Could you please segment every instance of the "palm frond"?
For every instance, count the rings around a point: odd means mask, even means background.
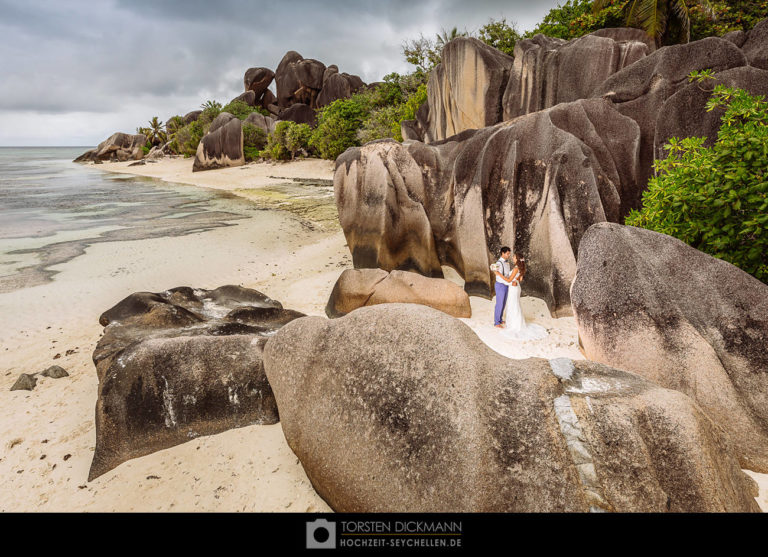
[[[659,45],[666,28],[667,22],[666,4],[662,1],[656,0],[643,0],[639,5],[635,16],[638,24],[649,36],[654,38]]]
[[[688,6],[686,4],[685,0],[672,0],[671,5],[681,25],[685,35],[686,42],[690,42],[690,15]]]

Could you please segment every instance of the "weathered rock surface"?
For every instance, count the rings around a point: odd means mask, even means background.
[[[184,115],[183,119],[185,125],[197,120],[202,113],[202,110],[194,110]]]
[[[721,118],[725,110],[720,108],[707,112],[706,105],[715,86],[721,84],[732,87],[745,89],[754,95],[768,95],[768,71],[750,66],[742,66],[717,73],[714,79],[701,84],[693,83],[679,90],[664,103],[656,118],[654,142],[654,156],[658,159],[667,157],[664,145],[673,137],[706,137],[705,146],[711,146],[716,139],[721,123]]]
[[[412,270],[427,276],[442,277],[441,264],[453,266],[465,280],[468,294],[490,297],[494,282],[488,267],[501,246],[508,245],[525,257],[529,267],[522,293],[544,298],[554,316],[570,314],[569,288],[576,269],[576,250],[582,234],[595,222],[619,220],[639,194],[637,160],[639,128],[631,119],[621,115],[607,101],[591,99],[568,103],[477,131],[466,131],[443,142],[428,144],[413,142],[401,145],[393,141],[381,141],[345,151],[337,160],[334,183],[340,222],[357,268]]]
[[[256,291],[235,286],[226,286],[211,291],[180,287],[160,293],[134,293],[101,315],[99,322],[106,327],[93,355],[99,381],[96,409],[96,448],[89,475],[89,481],[127,460],[178,444],[201,435],[209,435],[229,429],[258,423],[269,424],[278,422],[277,408],[263,369],[261,352],[268,337],[281,326],[303,314],[282,308],[281,304]]]
[[[742,49],[750,65],[763,69],[768,70],[768,19],[764,19],[745,35],[745,40],[742,46]]]
[[[238,101],[243,102],[252,107],[257,105],[257,99],[256,94],[252,91],[247,91],[234,98],[231,102]]]
[[[290,50],[282,59],[275,73],[275,79],[277,95],[277,103],[283,112],[297,104],[306,105],[313,110],[324,106],[340,98],[347,98],[365,86],[364,82],[358,76],[340,72],[336,64],[326,67],[322,62],[312,59],[305,59],[298,53]],[[281,113],[280,119],[298,121],[283,117]],[[305,118],[301,123],[309,123]],[[268,107],[270,103],[266,103],[262,105]]]
[[[68,372],[64,369],[58,365],[54,365],[47,368],[38,374],[44,377],[52,378],[56,379],[65,377],[69,376]]]
[[[595,88],[594,96],[603,96],[612,101],[618,111],[636,121],[641,129],[641,148],[639,160],[642,173],[641,183],[646,184],[652,170],[656,122],[663,105],[672,95],[688,84],[688,75],[693,71],[712,69],[715,73],[748,64],[742,51],[730,41],[714,37],[704,39],[685,44],[663,47],[633,64],[613,74]]]
[[[209,131],[199,142],[193,164],[193,172],[224,167],[239,166],[245,163],[243,148],[242,121],[235,117],[227,118],[227,113],[221,113],[214,121],[210,127],[215,131]],[[213,125],[219,119],[219,124],[215,129]]]
[[[74,162],[115,160],[119,161],[136,160],[143,158],[143,148],[147,141],[146,135],[138,134],[133,135],[117,132],[98,145],[96,149],[90,150],[77,157]]]
[[[441,63],[431,72],[428,84],[429,123],[426,138],[428,142],[439,141],[468,129],[478,129],[498,123],[502,120],[502,98],[513,62],[513,58],[475,38],[460,37],[447,43],[443,49]]]
[[[21,390],[25,390],[30,391],[34,389],[38,380],[34,376],[34,374],[21,373],[16,382],[11,386],[10,391]]]
[[[628,30],[614,29],[601,35],[591,34],[568,41],[539,35],[516,42],[514,53],[514,64],[503,95],[503,119],[506,120],[554,106],[559,103],[591,97],[595,87],[613,74],[646,56],[649,51],[647,44],[637,36],[644,33],[639,30]]]
[[[243,124],[251,124],[263,130],[263,131],[268,134],[275,130],[276,120],[268,116],[265,116],[257,112],[252,112],[254,113],[249,114],[243,122]]]
[[[212,133],[229,122],[238,118],[231,113],[225,112],[220,112],[213,120],[209,126],[208,133]]]
[[[275,74],[270,69],[262,67],[257,67],[253,68],[249,68],[245,73],[244,78],[244,89],[246,92],[253,91],[255,98],[255,102],[260,101],[275,77]]]
[[[302,318],[286,325],[265,345],[264,366],[280,410],[283,433],[318,493],[338,512],[548,512],[603,510],[623,512],[757,511],[755,484],[739,468],[720,430],[689,397],[675,391],[664,389],[635,375],[588,361],[530,359],[510,360],[489,349],[466,324],[430,308],[406,304],[390,304],[360,309],[340,319]]]
[[[280,111],[278,119],[285,121],[292,121],[301,124],[306,124],[312,127],[316,126],[317,120],[317,115],[315,110],[306,104],[298,103],[294,103],[290,107]]]
[[[662,386],[680,391],[694,398],[711,419],[726,431],[743,467],[768,473],[768,311],[768,286],[728,263],[711,257],[669,236],[638,228],[604,223],[591,227],[583,237],[579,247],[578,270],[570,293],[584,351],[590,359],[640,374]]]
[[[404,271],[393,271],[389,272],[379,269],[348,269],[343,272],[335,284],[326,307],[326,314],[330,317],[340,317],[360,307],[389,303],[408,303],[428,306],[453,316],[467,318],[471,317],[471,309],[469,297],[461,287],[449,280],[424,277],[418,274]]]

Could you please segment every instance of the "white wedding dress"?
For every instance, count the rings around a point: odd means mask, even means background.
[[[523,315],[522,308],[520,303],[521,293],[521,286],[509,284],[509,287],[506,308],[506,325],[502,334],[507,337],[514,340],[535,340],[543,338],[547,336],[547,330],[543,327],[535,323],[527,324]]]

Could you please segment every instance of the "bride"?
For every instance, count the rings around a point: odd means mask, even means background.
[[[503,336],[516,340],[533,340],[540,339],[547,336],[547,330],[543,327],[535,323],[528,324],[525,320],[520,302],[521,294],[521,288],[520,284],[524,279],[526,272],[526,268],[525,259],[515,252],[512,256],[513,267],[510,274],[506,279],[509,283],[507,297],[506,321],[502,321],[502,324],[506,324],[506,329]]]

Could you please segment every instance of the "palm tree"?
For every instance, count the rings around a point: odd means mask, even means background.
[[[699,5],[709,16],[714,16],[714,10],[709,0],[629,0],[624,9],[627,17],[626,26],[634,26],[644,30],[655,42],[657,47],[669,42],[673,35],[672,30],[680,31],[680,37],[686,42],[690,42],[690,6]],[[608,6],[613,0],[594,0],[593,9],[595,13]]]
[[[222,106],[222,104],[217,101],[213,100],[209,100],[201,104],[201,108],[204,110],[209,109],[213,109],[219,111],[221,110]]]
[[[154,116],[149,122],[149,128],[147,129],[149,133],[148,140],[152,145],[156,145],[162,143],[166,140],[166,134],[163,129],[163,122],[159,120],[158,116]]]
[[[468,36],[468,32],[466,30],[462,32],[457,31],[459,30],[454,25],[449,34],[443,27],[441,33],[437,34],[437,46],[441,47],[452,40],[459,37]]]

